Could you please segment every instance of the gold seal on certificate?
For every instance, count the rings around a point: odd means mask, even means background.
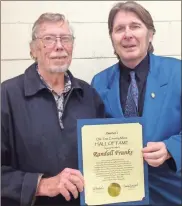
[[[145,196],[144,164],[141,150],[143,148],[142,125],[139,123],[122,123],[120,124],[107,124],[85,125],[81,128],[82,154],[83,173],[85,182],[85,203],[88,205],[97,205],[118,203],[136,201],[142,201]]]
[[[111,183],[108,188],[108,192],[110,196],[115,197],[119,195],[121,190],[121,188],[119,184],[115,183]]]

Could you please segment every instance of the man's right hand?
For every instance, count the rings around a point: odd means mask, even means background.
[[[40,181],[37,189],[36,196],[47,196],[52,197],[56,196],[60,194],[64,196],[67,201],[68,201],[71,199],[70,194],[71,192],[75,199],[78,197],[79,192],[82,192],[83,190],[84,184],[84,180],[82,175],[80,171],[78,170],[67,168],[57,175],[53,177],[47,178],[42,178]]]

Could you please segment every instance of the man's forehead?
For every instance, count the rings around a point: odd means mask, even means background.
[[[45,22],[40,25],[39,30],[41,30],[41,32],[46,31],[58,29],[63,29],[67,30],[68,29],[69,31],[69,26],[67,22],[65,21],[58,21],[56,22]]]
[[[139,17],[135,12],[127,11],[119,11],[116,15],[115,20],[114,18],[115,22],[121,22],[126,23],[124,22],[129,22],[133,23],[134,22],[138,23],[142,23],[142,21]]]

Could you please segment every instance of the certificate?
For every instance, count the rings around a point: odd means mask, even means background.
[[[81,205],[109,205],[113,204],[124,205],[143,205],[149,204],[148,195],[148,181],[147,166],[144,162],[141,151],[143,147],[143,130],[140,118],[118,119],[111,118],[113,119],[98,119],[78,120],[77,128],[78,130],[78,155],[79,169],[83,174],[85,182],[84,191],[80,195]]]

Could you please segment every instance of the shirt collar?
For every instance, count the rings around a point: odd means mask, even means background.
[[[24,88],[25,96],[32,96],[41,91],[47,89],[47,86],[40,81],[40,77],[36,70],[37,66],[37,63],[34,63],[28,67],[25,71],[24,76]],[[75,78],[74,77],[70,71],[68,69],[67,73],[69,76],[71,83],[71,88],[77,91],[83,96],[83,89],[80,84],[78,80]]]
[[[63,89],[62,93],[68,93],[66,92],[70,91],[72,84],[71,85],[71,80],[68,73],[66,71],[64,74],[64,91]],[[39,74],[38,68],[37,66],[36,70],[40,78],[40,80],[44,86],[45,85],[51,92],[56,93],[47,83],[40,73]]]
[[[125,76],[123,77],[128,79],[129,82],[130,78],[130,74],[129,76],[130,71],[135,71],[136,75],[136,77],[137,77],[139,81],[145,79],[148,73],[149,69],[149,54],[147,54],[143,60],[133,69],[130,68],[126,66],[120,61],[119,62],[121,74],[121,75]]]

